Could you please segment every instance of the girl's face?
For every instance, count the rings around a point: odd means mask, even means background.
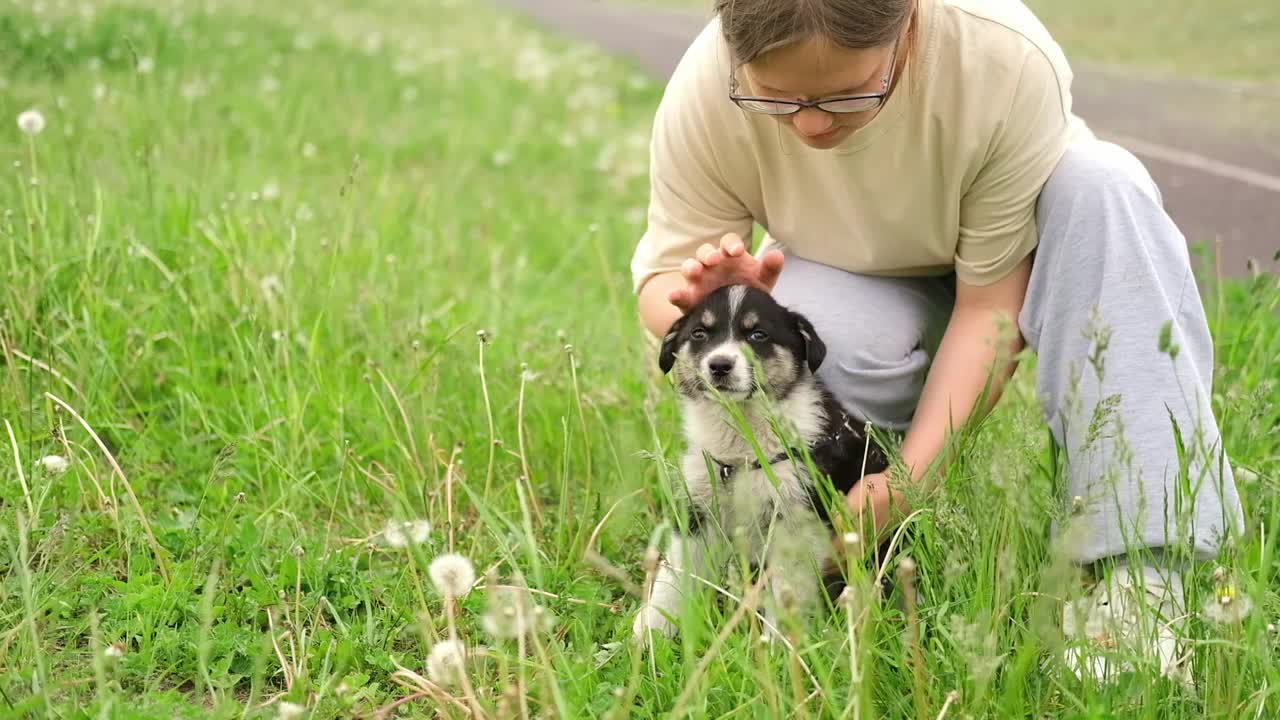
[[[841,48],[819,36],[776,49],[754,60],[746,66],[745,77],[752,95],[787,100],[819,100],[832,97],[881,92],[884,79],[889,73],[894,47],[859,49]],[[838,146],[855,131],[869,122],[879,110],[856,113],[830,113],[817,108],[802,108],[797,113],[776,117],[778,121],[789,127],[803,143],[816,149],[829,149]],[[903,53],[898,53],[898,64],[902,65]],[[892,72],[895,81],[900,67]]]

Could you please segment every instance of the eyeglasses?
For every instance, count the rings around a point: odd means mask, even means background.
[[[899,43],[895,40],[890,63],[882,79],[880,92],[835,97],[811,101],[785,100],[762,97],[745,96],[737,94],[737,82],[736,73],[730,73],[729,98],[742,109],[751,112],[775,116],[782,116],[794,114],[805,108],[813,107],[835,114],[862,113],[876,110],[884,104],[894,74]]]

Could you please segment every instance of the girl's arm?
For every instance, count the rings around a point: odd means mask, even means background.
[[[999,398],[1006,382],[1016,368],[1016,356],[1025,344],[1017,325],[1031,271],[1031,259],[1028,255],[1004,278],[988,285],[980,286],[957,282],[956,304],[929,373],[911,425],[903,441],[902,460],[910,472],[910,481],[930,483],[945,465],[945,457],[939,457],[953,429],[957,430],[971,418],[975,421],[985,416]],[[900,487],[891,489],[885,474],[866,476],[849,494],[848,502],[854,513],[863,516],[863,530],[876,538],[908,512]],[[987,391],[983,407],[977,407],[985,387]],[[907,478],[894,478],[899,484]]]

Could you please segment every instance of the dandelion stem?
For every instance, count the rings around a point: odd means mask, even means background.
[[[524,427],[525,390],[526,386],[526,373],[522,372],[520,382],[518,397],[517,424],[517,435],[523,482],[526,486],[528,491],[528,499],[539,526],[544,524],[540,505],[533,487],[532,479],[527,460]]]
[[[484,402],[488,427],[488,460],[483,495],[487,497],[491,487],[494,470],[497,438],[491,401],[488,389],[485,371],[484,351],[486,344],[486,337],[481,330],[479,336],[479,359],[478,363],[482,394]]]
[[[449,638],[456,646],[461,646],[458,636],[455,615],[456,598],[447,595],[444,600],[446,620]],[[477,717],[483,717],[484,713],[479,704],[473,687],[470,681],[469,675],[465,666],[459,674],[465,695],[465,699],[468,703]]]
[[[433,618],[428,608],[418,567],[418,556],[416,547],[411,547],[409,551],[410,561],[409,565],[415,592],[424,619],[423,623],[426,627],[429,644],[438,643],[439,637],[435,630]]]
[[[570,349],[568,353],[575,403],[580,422],[584,446],[585,470],[585,486],[582,492],[582,498],[590,498],[593,475],[593,467],[591,443],[582,403],[581,392],[579,385],[575,352]]]
[[[446,514],[446,519],[448,538],[448,551],[451,553],[455,552],[455,528],[452,497],[453,493],[454,473],[456,465],[456,461],[461,449],[456,445],[447,464],[445,476]]]

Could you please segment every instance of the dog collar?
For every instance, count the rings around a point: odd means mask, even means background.
[[[835,431],[820,441],[809,445],[811,454],[819,448],[839,442],[846,430],[852,431],[853,427],[849,423],[850,419],[847,413],[842,412],[840,422]],[[704,456],[716,466],[716,474],[722,482],[728,482],[732,477],[738,466],[733,464],[724,462],[704,451]],[[773,456],[766,464],[771,466],[788,459],[790,457],[800,455],[799,451],[793,448],[788,448]],[[764,465],[757,460],[753,460],[745,465],[752,469],[762,469]]]

